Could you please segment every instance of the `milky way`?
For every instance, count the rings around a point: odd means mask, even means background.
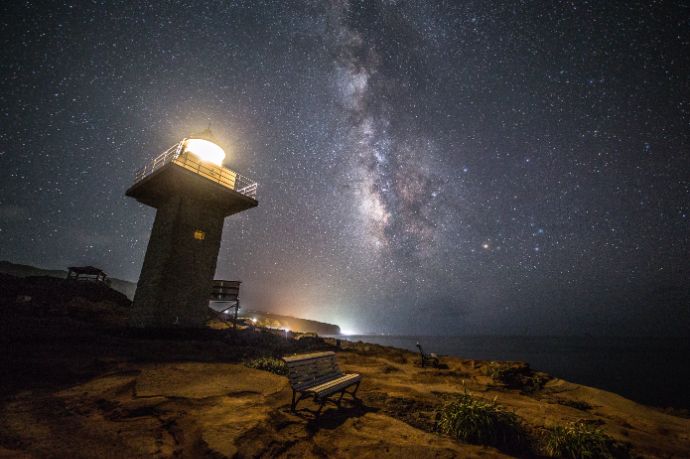
[[[339,323],[346,331],[433,334],[683,334],[690,325],[689,257],[690,135],[690,5],[645,6],[607,2],[331,2],[226,2],[212,3],[82,2],[41,5],[4,3],[1,18],[2,90],[0,94],[0,259],[60,269],[73,264],[95,264],[115,277],[137,280],[155,212],[123,196],[138,168],[183,137],[210,125],[228,153],[226,165],[259,182],[259,207],[227,219],[216,277],[243,280],[243,305]]]

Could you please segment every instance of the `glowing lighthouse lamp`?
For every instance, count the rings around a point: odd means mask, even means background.
[[[151,161],[136,174],[134,183],[125,194],[157,210],[134,300],[129,324],[139,327],[179,327],[202,326],[205,321],[221,238],[224,218],[258,205],[256,198],[256,183],[223,166],[225,151],[217,143],[209,129],[203,132],[182,140]]]
[[[200,160],[214,164],[218,166],[222,166],[223,161],[225,158],[225,152],[221,147],[211,141],[199,138],[191,138],[186,140],[184,145],[185,151],[192,153],[197,156]]]

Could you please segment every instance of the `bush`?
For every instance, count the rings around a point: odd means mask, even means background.
[[[491,361],[485,371],[486,374],[496,381],[503,384],[508,388],[513,389],[517,389],[526,394],[531,394],[540,391],[550,378],[547,374],[533,371],[527,363],[503,363]]]
[[[288,370],[287,366],[283,360],[272,357],[260,357],[246,362],[245,365],[251,368],[267,371],[278,375],[285,376],[288,374]]]
[[[543,449],[545,454],[551,457],[570,458],[574,459],[587,458],[611,458],[628,456],[615,442],[598,427],[579,421],[563,426],[555,426],[546,429],[543,441]]]
[[[493,401],[479,399],[465,393],[443,407],[437,417],[438,421],[437,426],[442,433],[449,434],[462,441],[473,444],[488,445],[511,450],[521,450],[524,445],[523,427],[518,417]]]
[[[571,407],[583,411],[587,411],[593,408],[588,402],[577,400],[561,399],[556,401],[558,404]]]

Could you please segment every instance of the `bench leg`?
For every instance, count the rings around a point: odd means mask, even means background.
[[[319,417],[324,406],[327,400],[327,398],[323,398],[325,399],[322,399],[318,410],[317,409],[316,417]]]
[[[352,399],[357,399],[356,394],[357,391],[359,387],[360,383],[359,380],[356,384],[354,389],[351,395],[354,398]]]
[[[296,396],[297,392],[293,389],[292,401],[291,406],[291,411],[295,412],[296,406],[303,398],[305,398],[305,394],[304,393],[300,393],[298,397]]]
[[[346,393],[350,395],[353,399],[354,400],[358,400],[356,393],[359,387],[360,383],[361,382],[357,382],[354,386],[354,389],[350,392],[348,392],[347,387],[343,389],[337,402],[338,407],[340,407],[341,401]]]
[[[340,407],[341,401],[344,396],[347,390],[343,389],[340,394],[340,396],[337,401],[336,403],[338,407]]]

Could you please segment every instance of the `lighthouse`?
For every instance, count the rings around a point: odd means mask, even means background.
[[[222,165],[226,154],[209,129],[203,132],[183,139],[155,158],[136,174],[133,185],[126,191],[126,195],[157,210],[132,307],[130,325],[136,327],[200,327],[205,323],[221,240],[224,219],[228,216],[258,206],[256,196],[257,184]]]

